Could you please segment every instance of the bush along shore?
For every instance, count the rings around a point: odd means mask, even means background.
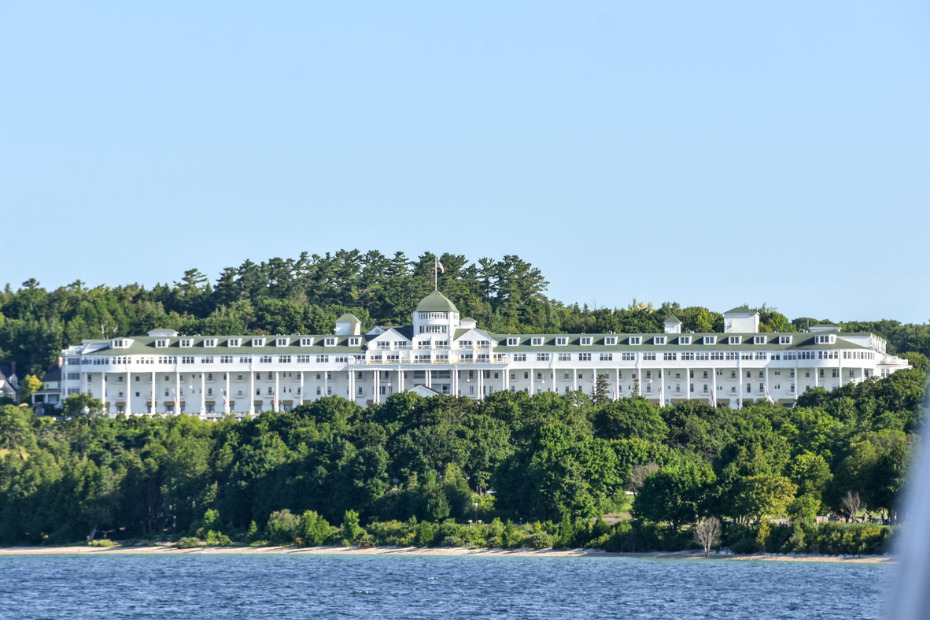
[[[286,510],[272,514],[265,531],[252,530],[248,543],[252,546],[283,546],[306,547],[330,546],[383,547],[562,550],[579,548],[619,553],[691,551],[703,549],[702,543],[694,529],[673,531],[667,526],[630,519],[610,524],[600,519],[593,522],[583,520],[519,524],[497,518],[488,523],[457,523],[451,520],[439,523],[410,521],[373,522],[364,529],[358,526],[357,516],[349,513],[341,526],[332,526],[311,510],[298,517]],[[872,523],[773,524],[763,521],[753,525],[729,524],[710,547],[714,550],[742,554],[763,553],[833,555],[875,555],[887,553],[890,544],[893,527]],[[183,538],[176,544],[180,548],[233,544],[229,538],[218,532],[210,530],[195,537]]]

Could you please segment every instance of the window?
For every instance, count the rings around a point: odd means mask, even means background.
[[[712,345],[716,344],[716,336],[710,335],[706,336],[705,335],[703,339],[705,345]]]
[[[656,353],[644,353],[641,358],[645,361],[655,361],[656,359]]]
[[[663,357],[664,361],[675,361],[677,358],[677,354],[674,352],[665,352],[664,354],[663,352]]]
[[[568,337],[556,337],[555,340],[555,344],[558,346],[563,346],[567,345],[568,341]]]
[[[616,336],[608,336],[604,338],[604,345],[607,346],[612,346],[616,345],[618,340]]]
[[[349,346],[353,346],[353,347],[361,345],[360,344],[361,338],[359,337],[350,337],[349,340]]]
[[[612,361],[613,357],[611,353],[601,353],[599,357],[600,361]]]
[[[257,337],[252,339],[252,346],[255,347],[264,347],[265,345],[265,338],[261,337]]]
[[[621,359],[624,361],[635,361],[635,354],[631,352],[625,352],[621,354]]]
[[[543,343],[543,338],[541,337],[532,337],[531,340],[531,346],[541,346]]]
[[[279,363],[291,363],[291,356],[289,355],[280,355],[278,359]]]
[[[241,338],[230,338],[227,342],[227,346],[230,347],[240,347],[241,345]]]
[[[580,353],[578,359],[580,361],[591,361],[591,353]]]
[[[766,344],[766,340],[767,340],[766,336],[762,335],[758,335],[753,337],[753,344]]]
[[[692,337],[690,335],[686,336],[680,336],[678,340],[678,344],[681,345],[690,345],[692,341]]]
[[[728,340],[728,344],[732,345],[736,345],[741,344],[741,336],[729,336]]]
[[[513,359],[514,357],[514,362],[525,362],[526,360],[526,354],[514,354]]]
[[[640,345],[642,340],[640,336],[631,336],[628,340],[628,344],[631,345]]]
[[[300,341],[300,346],[303,347],[312,346],[313,342],[313,338],[301,338]]]
[[[508,337],[507,340],[507,346],[518,346],[519,344],[520,339],[517,337]]]
[[[217,342],[217,338],[207,338],[205,339],[204,340],[204,347],[211,348],[216,347]]]
[[[276,339],[275,344],[276,347],[284,347],[289,346],[289,341],[290,339],[286,337],[280,337]]]
[[[233,356],[229,355],[222,355],[224,356],[220,356],[220,362],[221,364],[225,364],[232,363],[233,359]]]
[[[168,344],[168,340],[166,339],[156,339],[155,344],[156,348],[167,348]]]
[[[190,348],[192,345],[192,339],[186,338],[180,340],[180,347],[183,348]]]
[[[326,337],[324,341],[324,346],[329,347],[335,346],[337,341],[337,339],[333,337]]]
[[[559,353],[558,356],[558,361],[563,362],[567,362],[571,361],[571,354],[569,353]]]
[[[536,355],[536,360],[540,362],[549,362],[550,360],[550,354],[548,353],[540,353]]]
[[[792,336],[788,335],[780,335],[779,338],[779,344],[784,345],[788,345],[792,343]]]
[[[665,336],[656,336],[653,340],[653,344],[656,345],[666,345],[667,341],[667,337]]]

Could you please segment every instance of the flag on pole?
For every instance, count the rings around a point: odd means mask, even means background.
[[[440,260],[439,262],[438,256],[436,260],[436,265],[439,272],[444,273],[444,267]]]
[[[769,404],[775,404],[775,403],[769,392],[767,388],[766,387],[765,393],[765,397]]]
[[[711,396],[711,406],[714,408],[718,407],[717,406],[715,395],[712,391]]]

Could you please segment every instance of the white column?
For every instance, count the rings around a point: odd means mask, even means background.
[[[273,399],[274,407],[274,411],[280,411],[280,401],[279,378],[279,371],[274,371],[274,380],[275,384],[274,391],[274,401]]]
[[[252,365],[250,360],[249,369],[249,375],[250,379],[249,383],[249,387],[248,404],[249,402],[248,412],[250,416],[254,415],[254,390],[254,373],[252,370]]]
[[[742,409],[743,403],[743,398],[742,383],[743,379],[742,375],[741,356],[737,351],[737,371],[738,383],[737,387],[738,399],[738,408]]]
[[[224,400],[224,414],[228,415],[230,412],[230,402],[231,398],[229,380],[230,373],[226,371],[225,375],[226,379],[225,383]]]
[[[299,391],[299,405],[302,405],[304,401],[304,380],[305,372],[300,370]]]
[[[688,368],[684,368],[683,370],[686,376],[686,400],[691,400],[691,384],[692,386],[691,379],[691,370]]]
[[[572,368],[572,369],[573,391],[577,392],[578,388],[577,378],[578,376],[578,369],[576,368]]]
[[[132,401],[131,378],[131,374],[128,370],[126,373],[125,398],[125,413],[130,416],[132,412]]]
[[[717,389],[716,380],[716,368],[711,368],[712,378],[712,394],[711,403],[716,403],[716,393]]]
[[[201,371],[201,379],[200,400],[201,404],[200,411],[200,415],[203,416],[205,415],[205,373]]]
[[[151,406],[150,413],[154,415],[157,411],[156,394],[156,374],[154,369],[151,374]]]
[[[174,403],[175,409],[175,414],[178,415],[180,414],[180,396],[181,392],[180,383],[180,372],[176,364],[175,376],[176,380],[175,391]]]

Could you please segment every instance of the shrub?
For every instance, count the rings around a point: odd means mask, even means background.
[[[270,515],[266,528],[267,538],[272,545],[292,545],[296,536],[299,518],[287,509],[276,511]]]
[[[117,543],[109,539],[97,539],[89,542],[88,545],[92,547],[112,547],[117,545]]]
[[[537,550],[551,548],[554,543],[554,537],[550,534],[544,531],[537,531],[525,539],[524,544],[526,546]]]
[[[187,549],[198,548],[204,544],[198,538],[194,537],[183,537],[178,540],[176,547],[179,549]]]

